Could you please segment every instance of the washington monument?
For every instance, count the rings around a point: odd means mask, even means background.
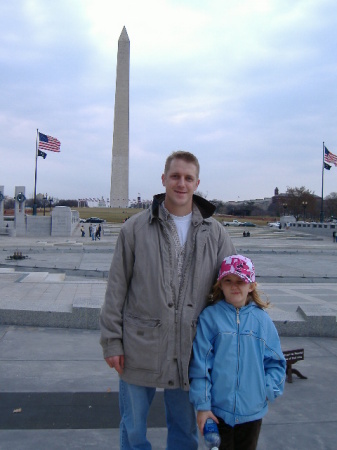
[[[123,27],[118,43],[116,78],[115,105],[114,112],[114,124],[112,154],[111,185],[110,196],[110,206],[124,208],[128,206],[129,188],[129,79],[130,57],[130,41],[125,27]]]

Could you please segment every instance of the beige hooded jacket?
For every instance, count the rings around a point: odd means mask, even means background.
[[[223,259],[236,252],[227,232],[221,224],[211,217],[216,207],[201,197],[194,195],[193,202],[192,225],[187,238],[186,252],[180,289],[179,285],[174,243],[168,228],[166,215],[160,204],[165,198],[165,194],[160,194],[154,197],[152,208],[132,217],[123,225],[117,241],[110,270],[105,299],[100,315],[101,341],[104,357],[125,355],[125,366],[122,378],[126,382],[142,386],[189,389],[188,369],[196,327],[197,318],[205,305]]]

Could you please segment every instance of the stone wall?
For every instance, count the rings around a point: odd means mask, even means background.
[[[293,223],[290,223],[290,225],[289,229],[299,231],[306,232],[311,234],[327,236],[332,238],[333,232],[337,232],[337,224],[335,223],[310,223],[297,222]]]
[[[26,218],[26,236],[36,236],[40,237],[44,236],[50,236],[51,234],[51,216],[35,216],[27,215]]]
[[[62,206],[58,206],[53,209],[52,213],[52,224],[51,235],[57,237],[67,236],[71,236],[73,230],[75,226],[75,218],[72,217],[72,211],[70,207]]]

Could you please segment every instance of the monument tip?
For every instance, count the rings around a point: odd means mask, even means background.
[[[126,27],[124,26],[121,33],[119,40],[124,40],[125,42],[125,40],[129,41],[129,39],[126,29]]]

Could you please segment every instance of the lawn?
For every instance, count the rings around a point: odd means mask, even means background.
[[[127,218],[144,210],[143,209],[131,208],[100,208],[96,207],[92,208],[84,208],[72,207],[71,209],[78,210],[80,218],[85,219],[92,217],[99,217],[111,223],[123,223]],[[227,221],[231,221],[235,218],[241,222],[251,222],[259,226],[264,226],[271,222],[279,220],[279,218],[269,217],[232,216],[232,215],[215,214],[213,217],[220,222]],[[4,215],[14,217],[14,210],[10,210],[6,210]],[[49,206],[45,208],[45,216],[50,215],[50,209]],[[38,208],[37,213],[39,216],[43,215],[43,208]],[[32,214],[32,210],[27,208],[26,210],[26,214]]]
[[[73,210],[78,210],[80,218],[85,219],[92,217],[98,217],[106,220],[106,222],[115,223],[124,223],[125,219],[130,217],[135,214],[139,213],[143,209],[129,208],[97,208],[99,207],[91,208],[80,208],[72,207]]]
[[[125,221],[125,218],[129,217],[142,211],[142,209],[130,208],[71,208],[79,211],[80,218],[86,219],[90,217],[99,217],[106,220],[107,222],[116,223],[121,223]],[[249,221],[257,225],[263,226],[267,225],[268,222],[273,221],[273,217],[249,217],[222,215],[214,215],[213,217],[217,220],[221,222],[226,221],[231,221],[235,218],[241,222]]]

